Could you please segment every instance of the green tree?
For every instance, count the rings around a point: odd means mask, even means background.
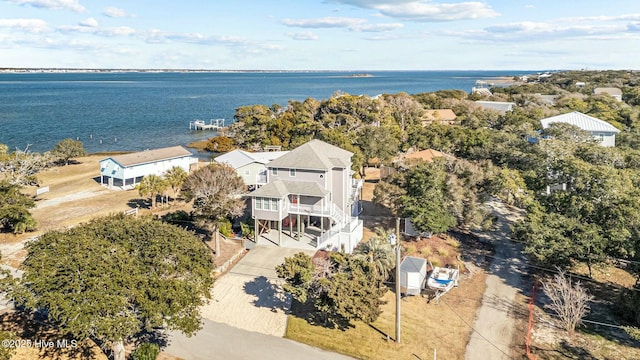
[[[361,320],[368,323],[373,322],[380,315],[380,307],[384,302],[381,298],[387,290],[377,270],[362,258],[341,253],[331,253],[330,258],[321,264],[314,264],[309,256],[303,253],[298,253],[292,258],[286,258],[284,263],[276,267],[277,275],[285,280],[284,289],[292,295],[299,302],[312,305],[316,315],[320,315],[326,326],[343,326],[353,320]]]
[[[374,189],[372,202],[378,206],[382,206],[390,210],[391,214],[396,217],[403,215],[403,196],[406,195],[406,190],[399,186],[393,183],[384,181],[380,181]]]
[[[208,301],[212,284],[213,261],[207,248],[192,232],[146,217],[136,218],[119,215],[100,219],[63,231],[48,232],[25,246],[28,254],[22,266],[24,272],[19,289],[15,293],[16,302],[34,311],[44,310],[50,321],[77,339],[91,338],[111,347],[116,360],[124,359],[124,345],[131,342],[138,333],[159,327],[180,330],[189,335],[194,333],[201,327],[200,307]]]
[[[161,177],[157,175],[152,174],[144,177],[138,185],[137,187],[138,191],[141,196],[149,197],[151,200],[151,205],[154,209],[156,206],[157,196],[163,194],[167,190],[168,184],[166,180]]]
[[[231,151],[235,149],[234,140],[233,138],[226,136],[217,136],[208,140],[205,149],[210,152],[217,152],[222,153]]]
[[[447,205],[447,199],[445,163],[442,161],[435,161],[432,163],[427,163],[421,164],[410,169],[406,175],[407,195],[403,196],[403,200],[405,212],[410,217],[415,229],[421,232],[427,232],[440,233],[448,230],[456,225],[456,219]]]
[[[55,145],[52,150],[51,153],[55,156],[61,159],[67,165],[69,164],[69,160],[73,158],[84,156],[86,155],[86,152],[81,141],[68,138],[62,140]]]
[[[182,186],[184,182],[188,176],[188,174],[182,167],[174,166],[165,173],[164,177],[168,185],[171,189],[173,193],[173,197],[174,201],[177,200],[178,195]]]
[[[377,158],[382,163],[387,163],[398,154],[400,142],[390,129],[379,126],[372,126],[370,125],[365,127],[358,141],[364,157],[364,164],[368,165],[372,158]]]
[[[218,239],[218,230],[221,222],[230,217],[236,217],[243,214],[245,203],[242,197],[245,191],[245,185],[242,179],[236,174],[235,170],[227,165],[213,164],[197,170],[191,173],[184,182],[182,190],[184,197],[187,202],[193,201],[194,213],[195,217],[201,221],[212,226],[215,242],[216,257],[220,255],[220,247]]]
[[[22,233],[26,231],[32,231],[36,229],[37,224],[29,210],[35,207],[34,200],[20,192],[21,187],[3,179],[0,183],[0,229],[17,233]]]
[[[394,268],[396,260],[395,255],[388,238],[389,237],[389,233],[380,228],[376,228],[376,235],[368,240],[360,243],[354,250],[354,255],[369,264],[370,267],[379,274],[382,280],[386,280],[389,275],[389,271]]]

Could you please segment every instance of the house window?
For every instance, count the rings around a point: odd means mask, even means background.
[[[289,170],[290,174],[290,177],[295,177],[296,175],[296,169],[291,169]]]
[[[259,210],[262,209],[262,198],[258,197],[256,197],[255,200],[255,208]]]
[[[272,168],[271,171],[272,175],[277,176],[278,174],[278,168]]]
[[[278,209],[278,199],[272,198],[271,201],[271,210],[277,211]]]
[[[604,134],[600,133],[598,133],[593,136],[595,137],[597,141],[602,142],[604,141]]]

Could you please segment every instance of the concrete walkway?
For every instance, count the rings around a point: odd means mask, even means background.
[[[526,265],[522,252],[522,245],[509,241],[510,226],[518,220],[521,215],[514,213],[506,208],[504,204],[498,201],[492,201],[488,204],[498,219],[495,232],[476,234],[484,241],[491,243],[495,250],[495,257],[492,262],[486,282],[487,287],[483,296],[482,305],[478,312],[473,326],[475,330],[472,334],[466,349],[465,360],[490,360],[510,359],[511,343],[514,330],[513,301],[521,286],[522,270]]]

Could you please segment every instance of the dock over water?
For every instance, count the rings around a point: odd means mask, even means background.
[[[224,126],[225,119],[211,119],[208,124],[203,120],[195,120],[189,122],[189,130],[212,130],[216,131],[222,129]]]

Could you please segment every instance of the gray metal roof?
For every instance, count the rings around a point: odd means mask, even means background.
[[[588,115],[575,111],[574,112],[558,115],[540,120],[543,128],[549,128],[550,124],[559,122],[562,123],[567,123],[573,125],[590,132],[608,132],[619,133],[620,131],[612,125],[604,121]]]
[[[238,169],[242,167],[255,162],[265,164],[289,152],[287,151],[256,152],[249,152],[237,149],[232,151],[231,151],[214,158],[215,161],[219,163],[225,163],[234,168],[234,169]]]
[[[351,157],[353,153],[319,140],[314,139],[294,149],[288,153],[266,164],[270,168],[288,168],[312,170],[321,170],[328,171],[335,167],[339,167],[346,168],[350,162]]]
[[[290,181],[277,179],[263,186],[249,194],[249,196],[256,197],[261,197],[282,198],[290,194],[294,194],[318,197],[324,197],[330,192],[323,188],[317,182],[295,181]]]
[[[114,156],[100,160],[103,161],[109,159],[109,158],[121,165],[121,166],[126,167],[172,159],[192,156],[191,152],[182,146],[173,146],[175,147],[170,147],[151,150]]]
[[[493,110],[501,112],[511,111],[516,105],[516,103],[510,102],[488,101],[475,101],[475,103],[485,109]]]

